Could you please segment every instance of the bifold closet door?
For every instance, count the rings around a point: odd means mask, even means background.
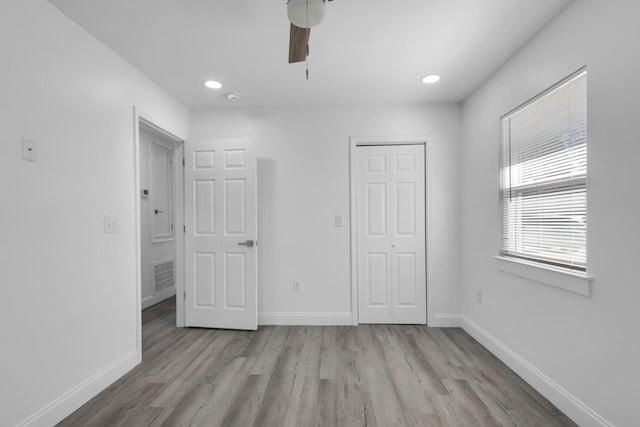
[[[357,169],[357,222],[359,323],[365,323],[426,324],[426,296],[425,157],[424,145],[419,145],[359,146]]]

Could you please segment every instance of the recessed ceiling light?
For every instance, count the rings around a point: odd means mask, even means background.
[[[440,76],[438,75],[432,74],[434,75],[428,75],[424,77],[423,76],[422,82],[426,84],[430,84],[438,82],[440,80]]]
[[[220,89],[222,86],[221,82],[210,80],[204,82],[204,85],[209,88],[214,89]]]

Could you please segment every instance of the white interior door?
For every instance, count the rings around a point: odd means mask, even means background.
[[[359,323],[368,323],[426,324],[426,320],[425,193],[425,160],[424,145],[394,145],[390,146],[358,146],[357,179],[357,226]]]
[[[257,326],[257,249],[254,245],[257,237],[256,172],[256,162],[251,140],[228,140],[189,141],[185,143],[185,223],[186,227],[185,248],[185,326],[256,330]]]

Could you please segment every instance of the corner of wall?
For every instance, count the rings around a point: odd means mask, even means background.
[[[139,356],[137,350],[132,350],[82,382],[30,416],[15,426],[18,427],[25,427],[48,426],[57,424],[74,411],[94,397],[136,366],[139,362]]]
[[[533,365],[466,316],[460,315],[460,324],[464,330],[520,376],[529,384],[580,426],[585,427],[610,427],[614,426],[577,398],[547,376]]]

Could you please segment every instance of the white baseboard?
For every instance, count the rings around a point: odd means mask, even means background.
[[[429,327],[440,327],[444,328],[449,327],[461,327],[461,315],[457,314],[434,314],[434,322],[428,324]]]
[[[612,427],[614,426],[539,370],[470,319],[463,315],[461,321],[463,329],[520,376],[535,389],[581,427]]]
[[[141,306],[143,310],[156,304],[166,299],[176,295],[176,291],[175,287],[171,287],[163,290],[153,295],[143,298],[141,302]]]
[[[123,356],[56,399],[26,419],[19,423],[16,427],[49,427],[55,425],[91,399],[137,365],[138,355],[135,349]]]
[[[283,325],[328,326],[349,326],[353,325],[353,315],[349,312],[264,312],[258,314],[258,325]]]

